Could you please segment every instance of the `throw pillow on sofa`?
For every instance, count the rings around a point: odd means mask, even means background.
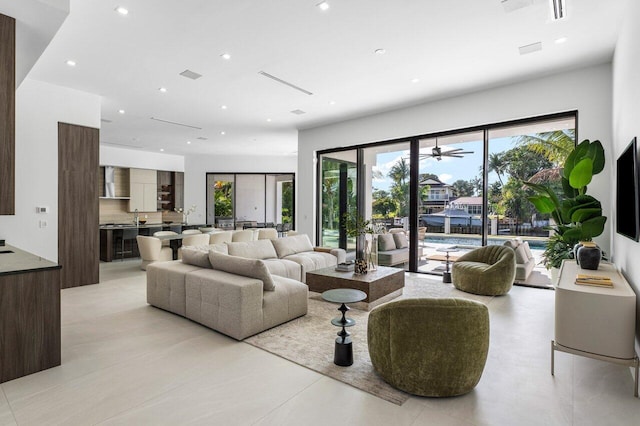
[[[287,256],[299,253],[314,251],[313,245],[311,243],[308,236],[304,234],[294,236],[281,238],[274,240],[265,240],[271,242],[277,254],[277,257],[281,259]]]
[[[406,234],[402,233],[393,233],[393,240],[394,238],[396,248],[399,249],[408,248],[408,242]]]
[[[268,259],[277,257],[276,251],[270,240],[264,239],[265,240],[260,240],[245,242],[235,242],[227,243],[229,255],[247,258],[258,259]]]
[[[209,260],[209,249],[207,245],[205,251],[199,247],[186,247],[186,246],[182,248],[182,262],[186,264],[197,266],[203,268],[211,268],[211,264]]]
[[[526,255],[528,259],[533,259],[534,257],[530,249],[529,243],[526,240],[522,245],[524,248]]]
[[[523,264],[527,263],[529,259],[527,256],[524,244],[520,244],[515,250],[515,255],[516,263],[519,264]]]
[[[394,238],[395,234],[391,234],[390,233],[386,234],[380,234],[378,237],[378,250],[381,251],[386,251],[395,250],[396,248],[396,244]]]
[[[275,291],[275,284],[266,266],[262,260],[258,259],[252,259],[218,253],[214,251],[209,251],[209,260],[213,269],[219,270],[230,273],[247,277],[259,279],[263,282],[263,289],[266,291]]]

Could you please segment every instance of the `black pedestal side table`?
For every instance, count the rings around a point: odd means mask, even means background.
[[[443,274],[443,283],[452,283],[452,279],[450,269],[450,264],[449,253],[460,251],[456,248],[440,248],[436,250],[438,251],[445,252],[446,254],[446,258],[445,271]]]
[[[322,298],[329,302],[342,304],[338,309],[342,313],[341,317],[334,318],[331,322],[334,326],[341,327],[341,329],[337,334],[338,336],[335,341],[334,360],[335,364],[341,366],[349,366],[353,364],[353,354],[352,341],[349,333],[345,328],[355,325],[355,320],[351,318],[346,318],[346,312],[351,309],[345,305],[348,303],[355,303],[364,300],[368,296],[364,292],[354,289],[331,289],[322,293]]]

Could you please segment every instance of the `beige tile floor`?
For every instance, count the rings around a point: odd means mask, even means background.
[[[141,425],[179,424],[240,425],[541,425],[640,425],[640,400],[632,396],[633,379],[629,369],[608,363],[557,353],[555,378],[549,374],[549,347],[553,332],[553,291],[515,287],[508,295],[490,300],[491,343],[488,361],[481,381],[474,391],[462,397],[439,399],[413,397],[402,406],[397,406],[251,346],[231,339],[185,319],[148,306],[145,301],[145,277],[134,261],[101,264],[101,284],[62,291],[63,365],[0,385],[0,425],[99,424]],[[408,274],[408,278],[420,281],[421,285],[444,285],[413,274]]]

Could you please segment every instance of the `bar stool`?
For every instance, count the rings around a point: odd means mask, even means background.
[[[120,250],[115,250],[115,256],[120,255],[121,260],[124,260],[125,254],[133,254],[133,242],[136,238],[138,234],[138,228],[125,228],[121,230],[120,238],[116,238],[115,244],[117,249],[119,242]],[[125,250],[125,243],[128,239],[129,243],[130,241],[129,250]]]

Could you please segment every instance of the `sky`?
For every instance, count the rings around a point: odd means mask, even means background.
[[[420,173],[431,173],[437,175],[441,181],[450,184],[458,180],[469,180],[479,175],[482,164],[482,156],[483,144],[482,140],[449,145],[442,147],[442,152],[457,148],[462,148],[466,151],[473,151],[473,154],[465,154],[463,158],[443,157],[440,162],[431,157],[420,161]],[[392,167],[404,157],[408,162],[409,156],[409,150],[377,154],[377,164],[373,166],[374,170],[380,171],[383,175],[384,179],[374,179],[373,188],[389,191],[392,181],[387,176]],[[489,152],[492,153],[505,151],[514,147],[512,139],[508,137],[489,140]],[[495,173],[489,173],[489,183],[499,180]],[[420,149],[424,153],[431,153],[431,147]]]

